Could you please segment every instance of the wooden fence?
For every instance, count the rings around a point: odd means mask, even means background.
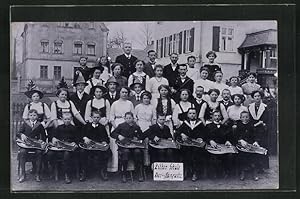
[[[16,143],[14,141],[16,138],[16,134],[19,130],[23,122],[22,116],[24,108],[25,107],[27,103],[26,102],[22,103],[19,103],[13,102],[11,106],[11,118],[10,127],[11,133],[12,145],[13,149],[16,149]]]

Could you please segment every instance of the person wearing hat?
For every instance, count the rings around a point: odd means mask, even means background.
[[[31,98],[31,102],[26,105],[23,112],[23,117],[24,121],[29,121],[28,114],[31,109],[33,109],[37,110],[38,114],[38,121],[42,123],[44,127],[47,127],[48,123],[49,124],[51,116],[50,111],[50,110],[47,104],[40,101],[43,97],[44,96],[42,92],[39,90],[38,89],[32,80],[30,80],[27,87],[27,91],[24,93],[30,100]]]
[[[93,87],[97,85],[104,85],[104,79],[103,81],[100,77],[104,69],[102,66],[98,66],[91,69],[92,78],[91,78],[87,81],[85,82],[87,82],[87,86],[85,87],[85,91],[86,93],[91,95],[92,97],[93,95],[94,94],[90,94],[90,92],[92,88]]]
[[[212,51],[210,51],[206,54],[207,60],[208,58],[208,63],[204,63],[202,67],[207,67],[209,71],[209,73],[207,79],[214,82],[215,81],[214,76],[215,72],[220,71],[222,71],[221,68],[220,64],[216,63],[215,60],[217,57],[217,56],[216,52]]]
[[[108,120],[110,112],[110,106],[111,108],[109,101],[103,97],[107,90],[105,87],[100,85],[95,85],[91,90],[92,95],[93,93],[93,98],[88,101],[86,105],[85,114],[85,121],[92,122],[92,112],[96,111],[100,112],[100,116],[101,118],[100,123],[105,126],[108,125]]]
[[[70,100],[72,101],[79,112],[82,118],[84,118],[85,110],[88,100],[90,100],[90,96],[85,92],[84,93],[85,87],[89,84],[87,83],[86,83],[82,74],[80,73],[78,77],[76,82],[72,85],[76,87],[76,92],[71,94],[70,96]],[[81,126],[81,124],[75,117],[74,122],[76,126]]]
[[[73,85],[76,82],[80,72],[83,76],[85,81],[86,81],[90,78],[91,74],[90,68],[88,68],[87,63],[87,61],[88,57],[85,57],[83,56],[79,58],[79,61],[80,67],[77,67],[75,71],[73,81]]]
[[[130,100],[133,104],[135,108],[138,104],[142,103],[142,96],[141,96],[144,91],[143,89],[143,85],[138,79],[134,79],[136,80],[130,85],[130,89],[134,91],[133,93],[134,93],[133,95],[129,97],[129,102]]]
[[[111,106],[112,106],[113,102],[117,101],[120,97],[120,94],[118,90],[117,89],[119,86],[119,84],[114,76],[110,77],[107,81],[105,85],[108,90],[107,94],[103,97],[108,100]]]

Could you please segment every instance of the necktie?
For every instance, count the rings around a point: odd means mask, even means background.
[[[137,95],[137,101],[140,101],[140,97],[141,96]]]
[[[111,97],[113,100],[115,98],[113,94],[112,93]]]

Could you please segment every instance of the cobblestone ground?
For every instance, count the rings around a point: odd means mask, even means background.
[[[81,182],[77,179],[73,179],[72,184],[65,184],[62,176],[58,182],[45,178],[39,183],[35,182],[34,177],[30,172],[31,164],[27,162],[26,166],[27,180],[22,183],[18,183],[16,153],[12,153],[12,158],[11,183],[12,191],[88,191],[102,191],[125,190],[197,190],[226,190],[249,189],[277,189],[279,186],[279,170],[277,162],[277,156],[270,156],[270,169],[263,174],[259,175],[260,179],[257,181],[252,180],[251,176],[244,181],[240,181],[237,177],[224,180],[225,179],[218,179],[214,180],[208,179],[201,179],[193,183],[190,179],[188,179],[182,182],[156,182],[152,180],[150,176],[143,182],[139,182],[135,179],[133,182],[129,181],[126,183],[121,183],[119,175],[115,174],[109,174],[109,181],[104,182],[97,176],[90,178],[85,182]]]

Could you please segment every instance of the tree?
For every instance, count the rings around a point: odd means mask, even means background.
[[[143,25],[141,29],[141,34],[140,32],[141,37],[140,41],[138,41],[140,45],[141,45],[145,48],[150,45],[152,44],[153,36],[153,31],[151,25],[152,24],[146,23],[144,24]]]
[[[127,40],[127,36],[126,38],[124,31],[123,30],[119,30],[114,36],[108,39],[108,48],[122,48],[124,44]]]

